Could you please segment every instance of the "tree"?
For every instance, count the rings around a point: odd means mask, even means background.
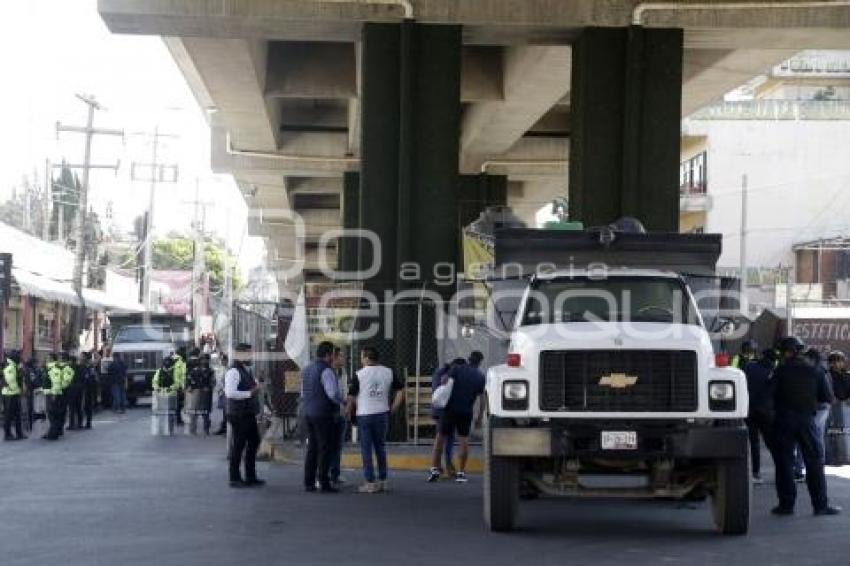
[[[13,188],[10,198],[0,206],[0,221],[34,235],[41,236],[44,222],[44,194],[26,175],[19,186]]]
[[[154,241],[152,252],[154,270],[192,270],[194,261],[194,240],[187,237],[171,234],[167,238]],[[215,293],[222,293],[224,281],[225,259],[229,259],[234,290],[238,290],[241,286],[241,280],[237,271],[235,258],[227,251],[221,242],[216,242],[209,238],[204,239],[204,252],[205,268],[210,278],[210,292]]]
[[[78,209],[81,189],[81,184],[78,177],[63,163],[58,178],[52,180],[52,201],[53,209],[51,218],[50,231],[51,239],[57,239],[66,243],[72,237]]]

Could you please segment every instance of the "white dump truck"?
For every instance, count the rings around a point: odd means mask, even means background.
[[[655,498],[698,500],[710,497],[715,525],[722,534],[746,534],[752,502],[748,439],[744,423],[749,402],[744,374],[735,368],[717,367],[712,341],[701,312],[707,303],[717,307],[716,295],[709,293],[721,242],[720,236],[622,233],[608,228],[574,233],[511,228],[496,235],[496,269],[509,265],[530,271],[510,283],[521,286],[506,344],[506,361],[488,369],[486,394],[484,518],[491,531],[514,529],[522,496]],[[499,275],[492,277],[494,304],[508,300],[498,297]]]

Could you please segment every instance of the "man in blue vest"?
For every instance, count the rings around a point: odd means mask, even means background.
[[[227,408],[226,412],[233,434],[233,445],[229,460],[229,472],[230,486],[235,488],[250,487],[259,487],[265,484],[264,480],[258,479],[256,473],[256,456],[260,441],[256,418],[259,408],[257,397],[258,393],[258,384],[251,371],[252,359],[252,348],[250,344],[240,343],[235,348],[234,362],[225,375],[225,393]],[[245,474],[244,481],[240,473],[240,465],[244,457]]]
[[[305,460],[304,483],[306,492],[316,492],[316,479],[322,493],[337,493],[338,489],[331,484],[329,474],[331,462],[339,435],[334,433],[334,417],[340,413],[342,400],[336,376],[332,368],[335,348],[331,342],[323,342],[318,345],[316,359],[305,367],[301,373],[301,411],[307,434],[307,454]]]

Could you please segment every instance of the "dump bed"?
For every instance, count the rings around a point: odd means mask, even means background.
[[[535,273],[542,265],[546,269],[582,269],[593,263],[603,263],[609,268],[653,269],[676,272],[685,275],[714,276],[716,265],[722,249],[722,236],[718,234],[640,233],[615,232],[604,228],[581,231],[548,230],[521,228],[508,228],[496,230],[494,246],[494,270],[497,278],[506,264],[521,265],[524,273]]]

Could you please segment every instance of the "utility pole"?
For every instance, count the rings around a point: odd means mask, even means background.
[[[131,180],[138,181],[146,181],[150,182],[149,193],[149,203],[146,218],[143,264],[143,271],[141,279],[143,304],[147,313],[151,312],[151,278],[153,267],[152,257],[153,239],[154,213],[156,186],[158,182],[165,182],[176,183],[178,178],[178,166],[174,164],[165,165],[159,162],[159,139],[167,137],[177,137],[173,135],[160,133],[158,124],[151,133],[137,134],[151,138],[152,152],[150,163],[143,163],[133,162],[131,168]],[[150,169],[150,176],[145,176],[137,173],[137,169]],[[165,175],[165,171],[171,171],[174,175],[169,179]]]
[[[747,252],[746,246],[747,228],[747,202],[748,178],[745,173],[742,177],[741,215],[740,234],[740,255],[739,259],[740,263],[740,292],[743,296],[746,291],[747,275],[747,260],[746,256]]]
[[[193,266],[191,296],[191,309],[194,328],[194,338],[196,345],[200,336],[199,320],[203,313],[200,288],[200,284],[205,268],[205,254],[204,239],[206,210],[207,206],[213,206],[212,202],[200,201],[199,180],[196,176],[195,181],[195,195],[193,201],[183,201],[185,204],[193,204]]]
[[[52,169],[50,160],[46,158],[45,163],[44,197],[43,210],[42,240],[49,241],[49,230],[52,217],[52,193],[51,189],[52,181]]]
[[[88,105],[88,118],[86,127],[72,126],[63,126],[60,122],[56,123],[57,136],[61,132],[81,133],[85,135],[85,145],[84,160],[82,165],[66,165],[69,167],[82,169],[82,179],[75,227],[76,237],[74,270],[72,279],[73,287],[81,302],[81,307],[77,312],[75,319],[75,337],[82,330],[85,313],[85,307],[82,297],[84,260],[85,260],[85,229],[88,212],[88,199],[89,177],[90,170],[94,168],[107,168],[114,169],[117,173],[118,165],[112,166],[97,166],[91,164],[91,150],[92,140],[95,135],[112,135],[124,137],[124,130],[106,129],[94,129],[94,112],[103,108],[92,95],[87,96],[76,94],[77,98]]]

